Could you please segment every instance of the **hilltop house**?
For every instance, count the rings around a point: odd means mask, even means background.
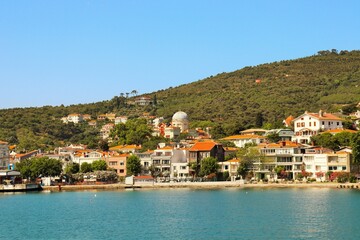
[[[67,123],[71,122],[75,124],[77,124],[85,120],[84,119],[84,118],[82,114],[81,114],[73,113],[75,114],[70,114],[66,117],[61,118],[61,121],[62,119],[63,123]]]
[[[342,119],[332,114],[324,112],[320,109],[319,113],[312,113],[306,112],[293,120],[294,124],[294,129],[295,135],[292,140],[301,143],[305,144],[310,142],[310,137],[318,134],[322,131],[325,131],[335,129],[339,129],[343,128]]]
[[[135,102],[136,105],[144,106],[153,104],[153,102],[151,98],[146,96],[144,96],[136,98],[134,102]]]

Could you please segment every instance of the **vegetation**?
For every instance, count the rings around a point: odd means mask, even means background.
[[[76,125],[72,123],[64,124],[59,120],[70,113],[90,114],[94,120],[98,115],[111,112],[120,115],[127,115],[130,120],[129,124],[118,126],[113,135],[118,143],[139,144],[146,142],[150,135],[149,129],[143,124],[135,120],[145,112],[169,119],[179,108],[191,117],[192,127],[212,127],[211,132],[214,138],[219,139],[227,135],[237,134],[241,130],[255,126],[260,127],[279,126],[288,115],[298,116],[306,110],[316,112],[320,109],[330,112],[341,111],[346,114],[357,109],[356,105],[360,100],[360,51],[349,51],[323,50],[312,56],[298,59],[263,64],[227,73],[222,73],[188,84],[147,94],[157,103],[149,106],[138,106],[131,103],[137,94],[136,90],[126,93],[121,93],[110,100],[95,103],[64,106],[47,106],[36,108],[17,108],[0,110],[0,139],[11,144],[17,144],[17,152],[27,151],[36,149],[51,150],[55,147],[64,145],[68,143],[85,144],[92,148],[99,148],[99,130],[106,121],[98,122],[97,127],[88,126],[87,121]],[[121,131],[124,127],[131,130],[129,134],[123,135]],[[106,149],[106,145],[100,144],[101,148]]]
[[[350,146],[354,134],[352,133],[347,132],[343,131],[344,132],[338,133],[335,135],[328,133],[319,134],[315,136],[312,136],[311,139],[314,144],[315,145],[331,149],[335,151],[339,150],[342,147]]]
[[[207,157],[207,158],[202,159],[200,169],[200,176],[204,177],[214,173],[216,174],[220,166],[219,166],[216,158],[211,157]]]
[[[141,162],[138,156],[134,155],[132,155],[127,158],[126,166],[127,174],[127,175],[131,176],[132,175],[136,176],[141,173]]]
[[[46,157],[42,157],[40,158],[34,158],[26,159],[16,164],[15,170],[19,171],[20,172],[22,177],[24,178],[33,180],[39,177],[53,177],[58,176],[61,174],[62,170],[62,164],[60,160],[53,159]]]

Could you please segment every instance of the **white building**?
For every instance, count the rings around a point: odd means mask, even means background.
[[[104,125],[103,125],[100,131],[100,137],[103,139],[107,139],[110,135],[111,130],[114,128],[114,124],[113,123],[109,123]]]
[[[68,123],[71,122],[75,124],[77,124],[83,121],[84,121],[83,115],[81,114],[73,113],[75,114],[70,114],[66,117],[64,117],[61,119],[64,123]]]
[[[120,124],[121,123],[125,124],[126,123],[128,119],[127,116],[118,116],[120,117],[116,117],[115,120],[115,124]]]
[[[319,113],[310,113],[306,111],[305,113],[298,117],[293,120],[294,124],[294,129],[295,135],[292,140],[301,143],[310,143],[310,137],[316,135],[320,133],[320,131],[325,131],[335,129],[339,129],[343,128],[342,119],[332,114],[324,112],[320,110]]]
[[[189,123],[188,116],[185,112],[179,111],[175,113],[172,118],[172,126],[175,127],[179,127],[181,132],[184,132],[188,130],[189,128]]]
[[[266,141],[266,137],[253,134],[248,134],[246,135],[236,135],[227,137],[222,139],[223,140],[232,142],[238,147],[245,147],[245,144],[253,143],[258,145]]]

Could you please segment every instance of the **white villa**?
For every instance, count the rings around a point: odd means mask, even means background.
[[[310,137],[316,135],[320,133],[320,131],[325,131],[335,129],[339,129],[343,128],[342,119],[332,114],[324,112],[320,109],[319,113],[310,113],[306,111],[305,113],[298,117],[293,120],[294,124],[294,129],[295,135],[292,140],[301,143],[305,144],[310,142]]]

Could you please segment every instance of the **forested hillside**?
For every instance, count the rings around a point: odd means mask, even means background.
[[[0,139],[14,144],[18,144],[26,150],[28,146],[36,143],[38,147],[44,149],[70,142],[96,145],[98,141],[98,134],[99,128],[91,128],[85,123],[77,125],[71,124],[63,124],[59,119],[71,113],[91,114],[93,118],[100,114],[113,112],[119,115],[126,115],[132,118],[139,116],[144,112],[149,112],[153,115],[163,116],[168,120],[177,110],[185,111],[189,116],[194,126],[212,125],[214,129],[219,128],[227,135],[235,133],[245,128],[267,124],[278,126],[285,117],[291,114],[295,116],[302,113],[306,110],[311,111],[325,110],[335,112],[347,104],[354,104],[360,101],[360,51],[320,51],[316,55],[299,59],[276,62],[252,67],[246,67],[240,70],[228,73],[223,73],[192,83],[151,93],[146,95],[157,99],[157,105],[142,107],[133,105],[128,103],[136,96],[129,96],[122,93],[110,100],[96,103],[53,107],[5,109],[0,110]]]

